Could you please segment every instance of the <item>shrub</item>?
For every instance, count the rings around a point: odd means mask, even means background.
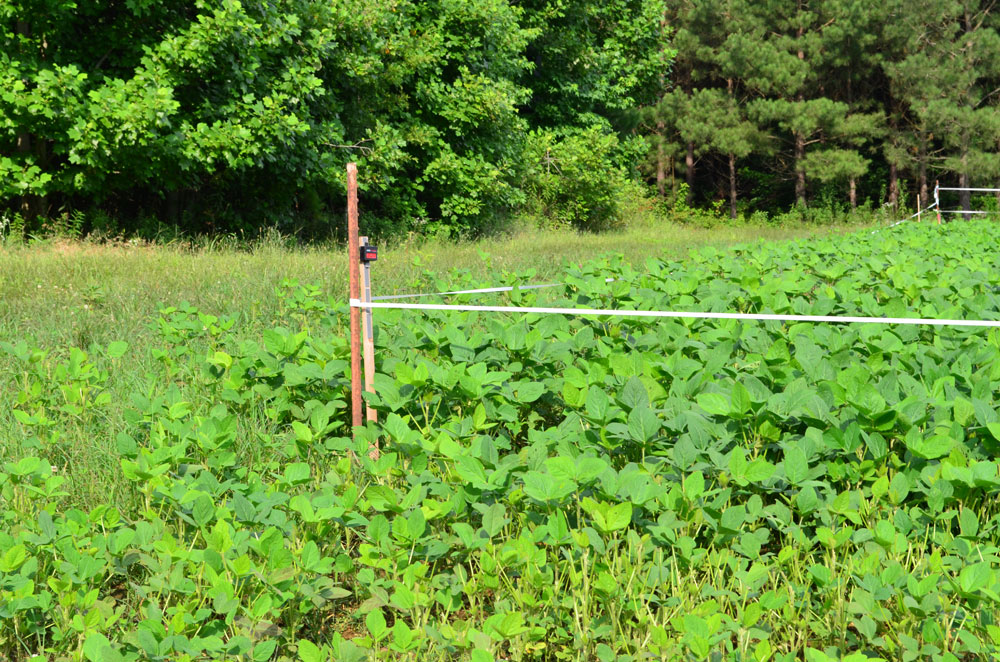
[[[617,163],[617,153],[621,146],[618,137],[597,125],[583,129],[534,131],[528,136],[526,161],[528,170],[525,186],[529,210],[557,225],[564,225],[583,230],[604,230],[622,221],[621,202],[626,193],[628,178],[627,173]]]

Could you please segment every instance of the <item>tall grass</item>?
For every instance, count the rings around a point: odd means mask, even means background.
[[[61,237],[0,248],[0,342],[19,343],[65,357],[71,347],[86,349],[124,339],[137,348],[154,343],[158,310],[187,303],[208,314],[234,320],[233,335],[237,340],[254,339],[281,318],[281,301],[275,292],[285,280],[316,284],[324,297],[346,301],[347,287],[346,248],[332,243],[302,246],[287,238],[273,235],[248,243],[229,237],[203,238],[159,244],[140,242],[101,242]],[[547,281],[557,277],[564,262],[578,263],[607,253],[619,253],[635,265],[650,257],[679,255],[694,247],[793,237],[838,231],[843,227],[779,227],[740,225],[706,228],[673,223],[647,215],[621,231],[604,234],[580,234],[573,231],[526,229],[478,241],[408,238],[381,246],[379,259],[373,268],[373,290],[376,295],[450,288],[453,283],[479,283],[493,274],[503,273],[507,279]],[[123,418],[133,395],[150,376],[163,370],[146,351],[138,351],[133,362],[111,366],[107,387],[116,403],[99,419],[83,421],[65,432],[63,442],[72,467],[90,478],[73,482],[81,506],[113,501],[120,488],[103,477],[118,474],[100,469],[116,462],[113,437],[126,426]],[[15,361],[0,353],[0,456],[19,456],[30,443],[13,418]],[[208,347],[191,346],[191,353],[203,353]]]

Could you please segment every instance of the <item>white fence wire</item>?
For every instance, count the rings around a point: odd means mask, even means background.
[[[1000,194],[1000,188],[960,187],[941,187],[935,184],[934,195],[934,204],[938,209],[938,214],[986,215],[995,214],[1000,213],[1000,211],[964,209],[946,209],[941,207],[940,196],[940,192],[957,192],[980,193],[993,193]]]
[[[892,228],[918,217],[925,213],[929,212],[937,207],[937,203],[936,202],[923,209],[919,209],[918,211],[907,217],[898,221],[892,223],[887,226],[872,231],[872,235],[882,230]]]
[[[563,286],[565,283],[546,283],[437,292],[391,295],[375,297],[369,302],[353,299],[348,302],[351,307],[363,309],[392,309],[426,311],[485,312],[532,314],[554,314],[587,317],[622,317],[688,319],[700,319],[848,324],[917,325],[922,326],[1000,328],[1000,320],[979,320],[891,317],[714,312],[684,311],[632,310],[519,306],[401,303],[395,302],[402,299],[507,292],[518,290],[533,290]],[[939,191],[1000,192],[1000,189],[977,189],[947,188],[935,186],[935,200],[931,205],[885,227],[874,230],[873,233],[900,225],[929,212],[985,214],[1000,212],[949,210],[940,209]],[[616,282],[615,278],[606,278],[605,283]]]
[[[434,311],[475,312],[500,312],[530,314],[555,314],[581,316],[667,318],[684,319],[705,319],[833,323],[862,323],[892,325],[911,325],[1000,328],[1000,320],[974,320],[884,317],[811,315],[680,311],[632,310],[544,307],[434,304],[419,304],[376,302],[364,302],[358,299],[350,299],[350,306],[363,309],[392,309]]]
[[[443,292],[390,295],[376,297],[372,297],[371,301],[382,301],[439,296],[507,292],[518,290],[532,290],[564,286],[564,283],[547,283],[545,284],[536,284],[496,287],[464,290],[447,291]],[[605,283],[615,282],[615,278],[606,278]]]

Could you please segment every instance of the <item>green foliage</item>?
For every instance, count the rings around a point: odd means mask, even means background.
[[[481,0],[471,3],[445,1],[428,3],[406,3],[396,8],[373,2],[370,10],[378,13],[376,54],[365,57],[370,69],[345,92],[355,112],[352,136],[367,132],[375,143],[359,160],[365,197],[374,203],[373,213],[406,224],[430,224],[428,231],[482,232],[497,215],[517,207],[524,201],[518,186],[526,125],[517,108],[528,99],[529,91],[514,81],[529,65],[522,54],[532,33],[520,26],[520,11],[503,0]],[[329,181],[340,181],[341,173],[335,169],[324,174]]]
[[[833,194],[853,208],[867,200],[897,207],[906,195],[921,194],[925,207],[936,175],[952,180],[951,186],[995,186],[999,170],[997,149],[1000,127],[996,122],[995,70],[1000,44],[995,6],[988,3],[896,2],[876,3],[848,0],[747,2],[743,0],[694,0],[672,4],[668,11],[678,54],[673,71],[658,100],[644,108],[643,130],[653,136],[645,170],[666,194],[665,179],[679,169],[687,178],[690,204],[716,197],[728,187],[732,216],[738,215],[737,199],[751,193],[749,207],[771,209],[822,204]],[[698,95],[713,95],[711,106],[694,101]],[[967,195],[960,202],[968,209]]]
[[[528,139],[526,160],[528,164],[525,187],[531,207],[539,214],[551,222],[584,230],[600,230],[609,228],[621,220],[620,205],[624,196],[623,189],[627,181],[627,174],[615,164],[620,148],[617,136],[600,126],[585,129],[560,132],[546,130],[532,132]]]
[[[479,235],[498,228],[521,211],[580,227],[606,227],[642,176],[664,197],[678,194],[678,175],[686,181],[685,205],[711,206],[728,199],[730,217],[814,205],[899,205],[909,193],[928,199],[929,183],[939,176],[961,186],[993,186],[1000,175],[996,82],[1000,47],[996,9],[990,3],[917,1],[665,0],[291,0],[277,4],[164,0],[118,3],[17,0],[0,5],[0,208],[5,219],[20,214],[29,235],[44,234],[51,219],[93,218],[78,231],[112,235],[119,218],[125,230],[156,236],[189,232],[253,234],[268,226],[286,234],[343,235],[344,163],[357,160],[368,234]],[[575,153],[589,143],[609,159],[593,172],[612,178],[602,194],[578,172],[554,183],[537,155],[550,142],[564,151],[566,162],[585,162]]]
[[[525,0],[517,4],[524,7],[526,25],[536,32],[526,53],[533,66],[524,84],[532,90],[532,100],[528,112],[534,125],[545,127],[586,126],[593,124],[596,118],[618,115],[653,100],[676,52],[669,44],[669,27],[664,21],[667,4],[661,0]]]
[[[801,140],[804,146],[816,143],[826,143],[822,149],[809,149],[801,156],[796,168],[802,171],[807,177],[821,181],[834,181],[861,177],[867,170],[869,161],[860,155],[858,151],[837,146],[838,141],[841,145],[861,147],[866,139],[878,135],[882,119],[879,115],[852,113],[849,105],[826,98],[819,98],[806,101],[762,100],[751,105],[749,112],[762,123],[773,122],[794,139]]]
[[[655,64],[647,57],[640,71],[634,66],[653,37],[645,31],[657,10],[656,2],[582,3],[571,9],[556,5],[533,8],[504,0],[294,1],[277,4],[148,2],[117,4],[58,2],[7,2],[0,9],[0,203],[33,219],[54,215],[66,204],[116,210],[122,216],[160,215],[165,222],[200,231],[251,230],[274,224],[282,231],[330,232],[330,218],[343,209],[345,162],[355,159],[370,233],[410,230],[465,234],[485,232],[524,203],[526,108],[539,108],[553,101],[548,86],[564,86],[566,72],[547,71],[562,80],[535,81],[540,71],[528,58],[538,49],[552,53],[567,38],[589,58],[576,69],[595,73],[579,91],[570,126],[606,123],[605,114],[626,110],[638,102]],[[601,28],[591,33],[589,20],[600,21]]]
[[[277,8],[226,2],[216,7],[202,3],[181,12],[165,2],[79,11],[70,3],[53,7],[41,24],[26,23],[11,33],[13,19],[27,15],[28,8],[7,4],[0,77],[6,90],[0,108],[3,143],[20,148],[4,150],[0,196],[84,195],[99,200],[140,190],[206,200],[250,189],[253,201],[267,200],[263,214],[288,214],[288,207],[309,191],[341,197],[343,163],[363,155],[363,187],[383,193],[383,206],[396,215],[435,216],[460,227],[520,201],[507,163],[519,152],[518,136],[523,130],[514,108],[526,95],[510,81],[522,68],[526,33],[517,26],[517,13],[504,2],[383,4],[358,0],[346,3],[296,2]],[[237,216],[218,220],[231,226],[245,212],[238,194],[231,207]],[[102,26],[103,34],[92,33],[94,23]]]
[[[0,657],[15,660],[44,657],[95,660],[177,659],[619,659],[648,653],[663,659],[808,660],[991,658],[1000,653],[998,543],[1000,337],[994,330],[938,327],[678,321],[380,310],[376,316],[378,425],[347,429],[347,307],[290,282],[279,291],[282,317],[255,340],[235,338],[238,321],[184,305],[164,308],[150,324],[156,341],[45,349],[4,341],[0,352],[18,368],[0,374],[2,388],[17,394],[8,449],[0,473]],[[912,224],[887,232],[722,250],[704,247],[683,260],[650,260],[640,272],[616,258],[566,269],[565,297],[585,307],[675,307],[811,314],[988,318],[996,315],[1000,282],[988,247],[998,239],[994,223],[976,221],[947,227]],[[123,364],[146,357],[157,366],[130,388],[128,417],[109,440],[106,467],[127,492],[119,507],[80,503],[80,483],[92,481],[60,441],[72,427],[103,418],[114,403],[108,377]],[[539,293],[514,290],[508,300],[530,306]],[[374,441],[382,448],[377,461],[366,454]]]

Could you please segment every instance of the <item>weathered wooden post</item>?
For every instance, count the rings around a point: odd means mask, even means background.
[[[347,209],[348,221],[349,287],[349,297],[353,300],[360,300],[360,252],[358,222],[357,179],[357,168],[355,163],[347,163],[347,181],[348,203]],[[361,310],[351,305],[350,312],[351,381],[352,429],[363,425],[362,406],[361,338],[360,320]]]

